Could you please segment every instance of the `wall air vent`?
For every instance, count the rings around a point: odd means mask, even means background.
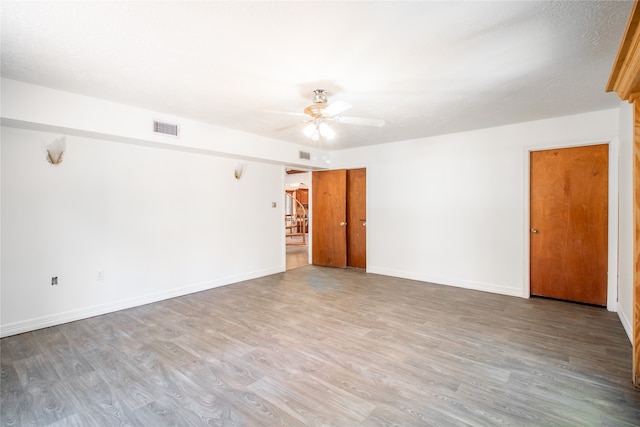
[[[311,160],[310,159],[310,152],[299,151],[299,159]]]
[[[177,136],[179,131],[179,125],[167,123],[163,122],[155,121],[153,123],[153,132],[166,135]]]

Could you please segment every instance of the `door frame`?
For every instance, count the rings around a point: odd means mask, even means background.
[[[607,302],[606,307],[608,311],[617,311],[618,287],[618,160],[619,142],[616,137],[608,141],[602,140],[574,143],[561,143],[545,145],[526,146],[523,151],[524,171],[524,185],[523,204],[524,208],[523,229],[523,239],[524,269],[523,276],[524,290],[523,297],[530,298],[531,294],[530,271],[530,240],[531,236],[530,229],[530,192],[531,188],[530,181],[530,153],[534,151],[580,147],[594,145],[608,145],[609,149],[608,180],[608,249]]]

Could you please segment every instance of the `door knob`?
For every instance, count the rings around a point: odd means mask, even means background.
[[[344,226],[348,224],[347,223],[343,221],[341,223],[340,221],[340,226]]]
[[[363,222],[362,226],[363,224],[363,227],[366,227],[367,223],[365,222],[367,221]]]
[[[531,228],[531,232],[534,233],[538,233],[538,230],[535,228]]]

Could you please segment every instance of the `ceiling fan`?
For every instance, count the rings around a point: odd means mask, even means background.
[[[381,127],[385,125],[385,121],[381,119],[342,116],[340,114],[353,107],[349,103],[339,100],[328,104],[327,91],[323,89],[314,89],[314,94],[313,103],[302,110],[307,117],[307,126],[303,129],[303,133],[312,140],[317,141],[321,138],[331,140],[336,136],[336,132],[329,126],[328,122],[331,122],[369,126]]]

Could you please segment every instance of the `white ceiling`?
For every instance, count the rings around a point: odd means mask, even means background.
[[[310,1],[160,2],[149,1],[129,2],[1,2],[1,72],[4,77],[110,100],[300,144],[315,144],[302,135],[301,117],[277,112],[300,112],[312,102],[313,88],[328,89],[329,101],[342,100],[354,105],[344,115],[385,119],[383,128],[334,124],[339,136],[333,143],[323,142],[324,149],[338,149],[403,140],[615,107],[620,103],[615,94],[603,92],[633,3],[624,1],[369,2]]]

